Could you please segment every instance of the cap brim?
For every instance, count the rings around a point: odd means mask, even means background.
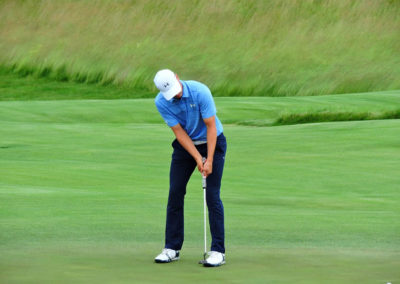
[[[181,90],[181,85],[179,81],[177,79],[175,83],[167,92],[161,92],[165,99],[169,101],[170,100],[175,96],[180,93],[182,89]]]

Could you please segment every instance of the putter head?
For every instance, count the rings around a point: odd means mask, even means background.
[[[206,257],[207,253],[204,253],[203,256],[203,260],[201,260],[200,259],[199,264],[203,264],[206,263]]]

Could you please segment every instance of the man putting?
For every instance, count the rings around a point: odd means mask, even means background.
[[[222,202],[220,198],[220,189],[226,150],[226,141],[221,123],[216,114],[216,108],[210,90],[204,84],[194,81],[180,81],[177,75],[170,70],[166,69],[158,71],[153,81],[160,92],[155,99],[156,106],[162,117],[175,134],[176,138],[172,143],[173,151],[170,169],[170,182],[165,235],[165,248],[154,260],[158,263],[167,263],[179,259],[179,255],[184,239],[184,198],[188,181],[196,166],[200,173],[207,177],[207,186],[206,197],[209,215],[209,220],[212,242],[210,251],[204,265],[209,267],[219,266],[225,263],[224,228],[224,211]],[[203,157],[207,158],[203,164]]]

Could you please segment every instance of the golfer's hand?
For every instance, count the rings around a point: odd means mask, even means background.
[[[208,160],[207,159],[203,166],[203,170],[202,172],[203,176],[208,177],[212,172],[212,162]]]
[[[203,162],[201,158],[196,161],[197,165],[197,167],[200,173],[203,173]]]

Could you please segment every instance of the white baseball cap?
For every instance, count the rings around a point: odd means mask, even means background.
[[[154,83],[166,100],[171,100],[171,99],[182,91],[182,88],[180,83],[175,74],[175,73],[168,69],[164,69],[159,71],[158,71],[154,78]]]

